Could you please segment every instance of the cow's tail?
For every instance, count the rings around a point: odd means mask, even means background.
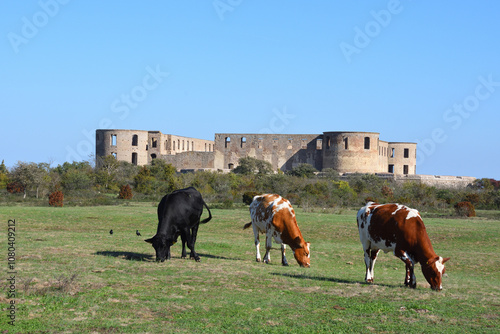
[[[246,224],[243,226],[243,229],[245,229],[249,228],[252,224],[252,222],[250,222]]]
[[[208,222],[212,219],[212,216],[209,208],[205,202],[203,201],[204,206],[205,206],[208,211],[209,215],[209,217],[201,221],[200,220],[200,224],[204,224]]]

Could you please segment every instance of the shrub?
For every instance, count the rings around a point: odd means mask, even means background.
[[[61,190],[56,190],[49,195],[49,204],[50,206],[59,207],[63,207],[63,204],[64,196]]]
[[[253,191],[249,191],[251,192],[245,192],[242,196],[242,200],[244,204],[250,205],[253,200],[253,197],[257,195],[260,195],[260,193]]]
[[[471,203],[467,201],[463,201],[455,204],[454,206],[456,214],[460,216],[474,217],[476,216],[475,211],[474,205]]]
[[[128,184],[121,186],[120,191],[118,197],[120,199],[132,199],[133,195],[130,187]]]
[[[10,193],[23,193],[24,191],[24,187],[21,183],[17,182],[9,182],[11,183],[7,184],[7,191]]]

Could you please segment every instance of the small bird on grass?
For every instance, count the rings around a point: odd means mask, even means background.
[[[141,236],[141,233],[137,230],[136,229],[136,234],[137,236]]]
[[[109,231],[110,235],[114,234],[113,233],[113,230],[112,229]]]

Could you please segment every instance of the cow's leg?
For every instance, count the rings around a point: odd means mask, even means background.
[[[409,286],[411,288],[416,288],[416,278],[414,272],[414,263],[410,256],[404,251],[402,250],[395,250],[395,255],[402,260],[405,264],[406,270],[404,284],[405,286]]]
[[[190,237],[188,239],[188,246],[190,249],[191,250],[190,257],[191,258],[195,259],[198,262],[202,261],[201,260],[197,253],[195,251],[195,244],[197,236],[198,226],[199,228],[199,224],[198,222],[189,232],[189,228],[187,233],[191,232],[190,235]]]
[[[184,232],[185,234],[186,232],[186,240],[188,248],[191,250],[189,257],[196,260],[196,262],[200,262],[201,259],[200,258],[194,249],[193,234],[191,234],[191,229],[187,227],[186,228]],[[198,232],[198,228],[197,226],[195,232]]]
[[[267,227],[266,230],[266,254],[265,254],[263,262],[268,263],[272,262],[271,261],[270,256],[270,251],[272,247],[272,241],[273,235],[272,237],[273,232],[271,228]]]
[[[367,248],[364,255],[366,270],[365,281],[369,283],[373,283],[374,279],[374,267],[378,253],[381,250]]]
[[[288,266],[288,262],[287,262],[285,254],[286,246],[283,242],[281,245],[282,259],[282,265],[284,266]]]
[[[186,237],[182,232],[181,237],[182,245],[182,249],[181,258],[184,259],[187,257],[186,248]]]
[[[167,260],[170,260],[171,258],[170,246],[167,246],[166,257]]]
[[[259,233],[258,229],[255,224],[252,223],[253,230],[254,234],[256,251],[256,260],[257,262],[261,262],[260,246]]]

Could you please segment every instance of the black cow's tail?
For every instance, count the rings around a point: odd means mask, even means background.
[[[208,222],[212,219],[212,216],[209,208],[205,202],[203,201],[204,206],[205,206],[208,211],[209,215],[209,217],[201,221],[200,220],[200,224],[204,224]]]
[[[252,222],[250,222],[246,224],[243,226],[243,229],[245,229],[249,228],[252,224]]]

